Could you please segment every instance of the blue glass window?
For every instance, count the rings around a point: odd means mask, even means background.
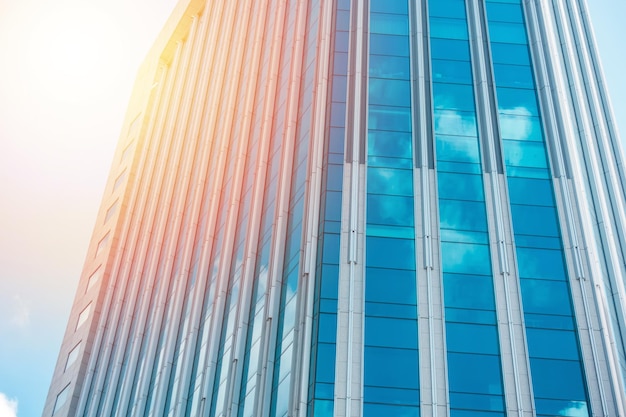
[[[474,112],[461,111],[455,110],[434,110],[434,126],[436,134],[466,136],[477,136],[476,116]]]
[[[380,78],[370,78],[369,83],[369,103],[375,105],[404,106],[410,106],[411,102],[410,89],[410,81]]]
[[[365,334],[365,344],[368,346],[374,346],[396,348],[417,349],[417,321],[410,319],[387,318],[381,317],[365,317],[365,325],[368,330]]]
[[[393,270],[368,267],[366,272],[367,280],[365,289],[366,293],[366,300],[374,302],[387,303],[399,303],[411,305],[415,305],[416,301],[415,280],[415,272],[410,270]]]
[[[524,278],[534,278],[556,280],[565,280],[566,275],[564,265],[562,252],[558,250],[552,250],[529,248],[518,247],[517,250],[518,265],[520,276]]]
[[[377,130],[383,130],[403,132],[411,132],[411,115],[410,108],[406,107],[401,107],[381,106],[369,105],[369,123],[370,129]]]
[[[433,93],[434,107],[437,109],[450,109],[464,111],[474,111],[475,107],[473,89],[472,85],[437,83],[433,83]]]
[[[366,256],[366,265],[372,267],[376,267],[396,269],[415,269],[415,252],[414,241],[409,239],[399,239],[375,237],[368,237],[367,241]]]
[[[489,30],[491,41],[496,42],[520,44],[526,44],[527,42],[526,34],[524,26],[521,24],[516,23],[494,22],[489,21]]]
[[[367,220],[368,224],[382,224],[403,226],[413,226],[414,222],[413,205],[413,198],[400,196],[384,195],[368,194],[367,199],[368,208],[367,215]]]
[[[463,0],[453,0],[443,1],[433,0],[429,0],[428,5],[428,11],[430,16],[437,17],[444,17],[462,19],[466,19],[465,4]]]
[[[373,167],[369,167],[367,172],[368,176],[368,181],[367,188],[369,193],[408,196],[412,196],[413,191],[412,187],[413,183],[413,173],[411,170]]]
[[[467,243],[442,242],[441,247],[444,254],[442,261],[443,270],[448,273],[471,274],[491,274],[491,268],[489,248],[487,245]]]
[[[409,80],[410,76],[409,72],[410,66],[408,57],[400,56],[370,55],[369,64],[369,73],[370,77],[395,79],[398,80]]]
[[[468,40],[468,35],[467,24],[465,20],[457,19],[433,17],[430,20],[430,31],[432,37],[448,39],[455,39]]]
[[[370,38],[370,54],[377,55],[409,56],[409,50],[410,52],[408,37],[406,36],[388,35],[371,33]]]
[[[500,43],[492,42],[491,45],[492,59],[494,64],[503,64],[526,65],[530,66],[530,58],[527,45]]]
[[[464,40],[440,39],[432,38],[430,41],[431,57],[435,60],[445,60],[468,61],[470,60],[470,52],[468,42]]]
[[[448,352],[448,371],[449,375],[450,391],[470,393],[497,394],[502,394],[502,382],[500,372],[500,358],[495,355],[487,355],[460,353]]]
[[[472,163],[476,164],[480,163],[480,153],[478,141],[477,137],[467,136],[436,135],[436,143],[437,157],[439,161],[453,161],[459,163]]]
[[[577,360],[579,353],[577,347],[575,332],[570,331],[547,329],[528,328],[526,332],[528,343],[530,356],[536,358],[562,359],[565,360]]]
[[[524,306],[524,311],[527,313],[566,315],[572,314],[568,293],[568,287],[566,282],[530,279],[521,279],[521,285],[522,295]]]
[[[536,116],[540,114],[537,105],[536,94],[534,90],[499,87],[496,90],[498,101],[498,111],[503,114],[511,114],[523,116]]]
[[[495,303],[493,293],[493,284],[491,276],[453,274],[445,273],[443,278],[444,280],[445,290],[444,294],[445,298],[444,302],[446,307],[460,308],[465,309],[474,309],[495,310]]]
[[[408,18],[406,15],[382,13],[370,13],[370,32],[372,33],[396,35],[408,35]]]
[[[512,177],[508,179],[508,185],[511,204],[523,204],[532,205],[553,206],[553,201],[552,186],[550,180],[544,179],[518,178]]]
[[[389,13],[408,15],[408,6],[407,2],[403,1],[395,1],[391,2],[387,0],[370,0],[369,8],[371,12]]]
[[[436,60],[432,60],[431,67],[433,81],[437,83],[449,83],[472,84],[472,74],[470,64],[469,62],[438,59]]]
[[[442,199],[439,201],[440,221],[441,228],[458,230],[487,231],[487,221],[484,203],[480,202],[463,201],[459,200],[446,200]]]
[[[412,349],[400,349],[365,346],[364,351],[364,385],[369,386],[383,386],[393,388],[410,388],[417,389],[419,386],[419,379],[418,358],[417,351]]]
[[[453,173],[444,173],[440,172],[438,175],[438,185],[439,195],[441,199],[451,199],[477,201],[484,201],[482,175],[472,175]]]
[[[498,64],[494,64],[494,73],[497,85],[502,87],[523,88],[530,89],[534,88],[534,81],[532,71],[530,66]]]
[[[580,365],[578,361],[546,359],[530,358],[534,393],[537,398],[575,400],[585,401],[586,397]],[[554,380],[555,376],[558,376],[559,383],[555,385]]]
[[[489,325],[461,323],[456,323],[446,322],[446,341],[448,352],[477,353],[498,355],[499,351],[499,346],[497,330],[495,326]]]
[[[523,12],[520,4],[508,4],[497,2],[487,2],[486,5],[490,21],[494,21],[517,23],[524,23]]]

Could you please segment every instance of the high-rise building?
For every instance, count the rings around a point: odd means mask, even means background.
[[[410,417],[626,416],[626,233],[625,168],[603,81],[584,0],[281,0],[225,1],[181,0],[140,71],[112,168],[43,416]]]

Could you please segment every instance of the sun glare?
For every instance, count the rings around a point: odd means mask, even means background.
[[[123,57],[124,48],[119,29],[115,27],[115,20],[91,3],[78,1],[61,3],[51,2],[49,7],[36,9],[29,18],[31,27],[26,52],[27,75],[40,92],[45,92],[52,100],[80,102],[103,93],[114,82],[117,62]]]

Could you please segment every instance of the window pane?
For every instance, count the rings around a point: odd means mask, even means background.
[[[494,64],[494,72],[496,83],[498,87],[506,87],[532,89],[535,88],[532,71],[530,66]]]
[[[363,417],[419,417],[419,407],[415,406],[393,405],[377,404],[365,402],[363,405]]]
[[[491,276],[471,275],[467,275],[444,273],[443,277],[444,283],[444,287],[445,307],[451,307],[469,309],[476,309],[495,310],[495,303],[493,293],[493,285]]]
[[[461,353],[448,353],[448,370],[450,391],[457,392],[492,394],[502,394],[502,384],[500,366],[500,357],[493,355],[485,355]]]
[[[525,116],[535,116],[539,115],[539,112],[536,98],[536,94],[534,90],[507,88],[499,87],[496,89],[498,102],[498,111],[501,113]]]
[[[554,359],[579,360],[579,355],[576,335],[574,331],[569,331],[528,328],[526,332],[529,350],[529,356],[537,358],[549,358]]]
[[[455,18],[460,19],[466,19],[465,2],[461,0],[449,0],[445,1],[437,0],[430,0],[428,3],[428,11],[430,16],[443,17]]]
[[[521,279],[521,286],[524,310],[525,313],[551,314],[568,315],[572,314],[569,297],[569,292],[567,283],[563,281],[555,281],[528,279]]]
[[[496,21],[516,23],[524,23],[523,13],[521,5],[515,4],[505,4],[497,2],[487,2],[486,5],[487,9],[487,13],[490,21]]]
[[[369,129],[376,130],[384,130],[402,132],[411,132],[411,112],[409,107],[399,107],[381,106],[369,105],[369,117],[368,121]]]
[[[541,127],[541,123],[538,117],[510,114],[500,114],[499,121],[500,133],[502,138],[505,139],[543,142],[543,136]]]
[[[466,20],[458,19],[431,17],[430,20],[430,31],[431,37],[449,39],[457,39],[468,40],[468,32]]]
[[[578,361],[542,359],[530,358],[531,369],[534,393],[537,398],[556,399],[579,401],[585,401],[586,397],[583,383],[582,372]]]
[[[334,384],[335,376],[335,344],[323,343],[317,343],[317,363],[315,380],[319,383],[330,383]]]
[[[555,207],[519,205],[511,205],[513,224],[513,228],[516,234],[522,234],[559,237],[558,223],[556,210]]]
[[[433,82],[471,84],[472,82],[472,71],[469,61],[434,60],[432,60],[431,65]]]
[[[491,267],[489,251],[489,247],[486,245],[463,243],[441,242],[443,270],[447,273],[472,274],[491,274]]]
[[[539,142],[503,140],[504,155],[507,166],[514,167],[547,168],[548,164],[546,152],[543,143]]]
[[[374,403],[385,403],[399,405],[408,405],[419,406],[419,391],[411,389],[386,388],[380,387],[372,387],[366,386],[364,389],[364,397]]]
[[[486,410],[491,411],[504,411],[504,402],[502,396],[498,395],[468,394],[450,392],[450,406],[453,408],[480,410],[482,411]],[[453,411],[450,415],[456,415]],[[490,412],[487,416],[491,416]]]
[[[367,237],[366,242],[366,265],[369,267],[377,267],[397,269],[404,269],[415,270],[415,252],[414,241],[410,239],[399,239],[376,237]]]
[[[524,26],[522,24],[514,23],[494,22],[490,21],[488,25],[489,27],[489,34],[491,42],[495,42],[519,44],[527,44],[526,33]]]
[[[455,84],[433,83],[433,104],[436,109],[450,109],[464,111],[473,111],[475,108],[473,89],[473,85]]]
[[[440,221],[440,227],[447,229],[475,231],[487,231],[487,222],[486,213],[484,207],[484,203],[480,202],[476,202],[453,200],[446,200],[442,199],[439,201]]]
[[[372,346],[401,348],[412,349],[417,349],[417,324],[416,320],[411,320],[394,318],[372,317],[365,317],[365,345]]]
[[[478,139],[475,137],[465,136],[436,135],[436,141],[437,161],[451,161],[477,164],[481,162],[480,159]]]
[[[557,250],[536,249],[528,248],[522,248],[518,247],[516,252],[517,256],[520,277],[525,278],[534,278],[554,280],[565,280],[566,275],[562,252]]]
[[[371,33],[370,36],[370,54],[379,55],[409,56],[409,41],[407,36],[388,35]]]
[[[435,132],[436,134],[449,135],[470,136],[477,137],[476,116],[474,112],[466,112],[454,110],[434,110],[434,120]]]
[[[378,55],[370,55],[369,60],[369,73],[370,77],[399,79],[406,80],[410,80],[410,65],[408,57],[402,57]]]
[[[405,226],[413,226],[414,222],[413,203],[413,197],[368,194],[367,199],[367,224],[379,224]]]
[[[391,13],[402,14],[408,14],[408,9],[406,0],[397,1],[379,0],[370,0],[370,11],[373,12]]]
[[[408,349],[399,349],[375,347],[366,346],[364,349],[364,385],[419,389],[418,354],[416,350]]]
[[[377,268],[367,268],[366,273],[365,298],[369,301],[385,303],[399,303],[413,305],[416,303],[416,280],[414,271],[381,269]]]
[[[453,173],[439,173],[438,178],[439,197],[442,199],[480,201],[484,201],[482,176],[478,175],[472,175]]]
[[[528,51],[528,46],[524,44],[522,45],[518,44],[500,43],[492,42],[491,45],[492,59],[495,64],[499,63],[521,65],[531,65],[530,58]]]
[[[369,103],[375,105],[404,106],[411,106],[411,90],[409,81],[389,79],[379,78],[369,78]]]
[[[552,189],[551,180],[543,179],[517,178],[512,177],[508,177],[508,185],[511,204],[526,204],[531,205],[554,206],[554,199]]]
[[[412,159],[412,135],[408,132],[395,132],[370,130],[368,133],[368,154],[371,158],[372,155],[388,157],[403,158]]]
[[[464,40],[440,39],[433,38],[430,42],[431,56],[434,59],[444,59],[455,60],[470,61],[470,54],[468,42]]]
[[[58,411],[66,404],[69,394],[69,389],[70,385],[68,384],[57,396],[55,402],[52,414],[53,415]]]
[[[392,195],[413,196],[413,170],[373,167],[369,167],[367,171],[367,192],[370,193]]]
[[[463,323],[452,323],[446,322],[446,341],[448,352],[480,353],[497,355],[499,352],[499,347],[498,334],[495,326]]]
[[[587,417],[591,414],[589,414],[587,402],[583,401],[553,400],[537,399],[535,402],[538,416],[552,416],[579,417],[583,416]]]
[[[371,12],[370,15],[370,32],[373,33],[397,35],[408,35],[408,15],[392,14]]]

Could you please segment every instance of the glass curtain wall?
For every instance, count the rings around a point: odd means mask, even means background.
[[[441,251],[444,297],[450,412],[451,417],[462,416],[504,416],[503,386],[492,273],[479,140],[476,122],[476,111],[465,0],[429,0],[432,82],[439,205]]]
[[[520,0],[486,0],[486,7],[492,60],[495,77],[500,132],[506,169],[525,321],[535,404],[537,416],[588,416],[586,387],[581,360],[562,242],[546,148],[524,21],[524,14]]]
[[[289,402],[292,395],[292,384],[297,314],[299,280],[301,275],[300,266],[304,210],[308,168],[308,157],[310,146],[312,118],[314,110],[314,90],[317,46],[319,39],[320,0],[311,0],[307,5],[308,11],[306,37],[303,66],[306,70],[301,81],[297,124],[298,128],[295,137],[291,186],[289,201],[287,232],[285,244],[285,252],[281,284],[281,293],[278,319],[278,330],[274,363],[270,416],[275,417],[287,416],[289,412]],[[295,15],[287,23],[287,27],[295,26]],[[293,5],[299,3],[292,0]]]
[[[368,87],[366,247],[364,352],[364,378],[363,417],[399,416],[419,416],[419,386],[415,230],[414,224],[413,149],[411,114],[411,93],[409,9],[407,1],[370,0],[369,5],[369,68]]]
[[[321,417],[332,416],[334,411],[334,387],[335,375],[339,265],[343,171],[345,130],[350,19],[350,0],[338,0],[336,3],[334,25],[334,44],[332,60],[332,76],[329,83],[330,104],[328,112],[326,138],[322,196],[322,205],[317,254],[316,276],[311,353],[308,416],[313,417]]]

